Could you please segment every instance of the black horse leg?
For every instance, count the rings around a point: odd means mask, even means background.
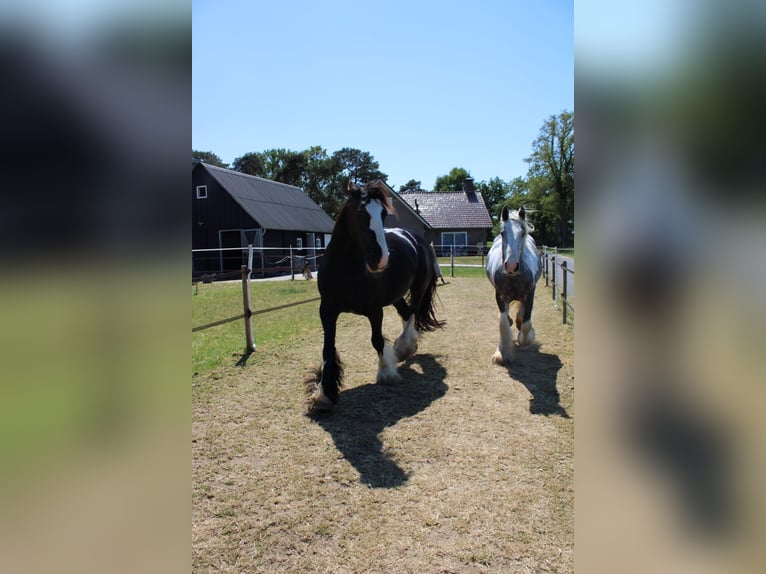
[[[404,298],[401,298],[393,304],[398,313],[403,321],[405,321],[409,318],[412,313],[410,306],[406,302]]]
[[[329,410],[339,400],[339,390],[342,384],[343,372],[343,366],[339,359],[335,346],[336,324],[339,313],[336,309],[320,304],[320,316],[324,333],[324,339],[322,355],[323,360],[313,391],[310,387],[309,410]]]
[[[399,361],[401,361],[415,354],[417,350],[419,335],[415,326],[415,315],[413,310],[406,302],[403,298],[393,303],[403,322],[403,328],[401,334],[396,340],[394,346],[394,351]]]
[[[383,310],[384,309],[380,308],[371,313],[368,317],[371,328],[371,342],[378,354],[379,360],[379,364],[376,383],[386,383],[395,382],[401,380],[396,367],[397,362],[395,353],[390,344],[386,342],[382,334]]]

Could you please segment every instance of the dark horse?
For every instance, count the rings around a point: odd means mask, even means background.
[[[339,313],[348,312],[366,316],[371,326],[371,342],[379,357],[377,383],[398,381],[397,363],[416,353],[420,333],[442,327],[444,323],[436,318],[434,311],[436,283],[434,256],[423,238],[399,228],[384,229],[384,219],[393,209],[388,186],[379,179],[360,187],[353,183],[349,185],[350,196],[342,208],[334,226],[331,240],[319,264],[318,285],[321,298],[320,314],[324,335],[322,366],[307,383],[309,411],[330,410],[338,401],[344,371],[335,347],[336,324]],[[382,335],[383,308],[392,303],[405,324],[402,331],[392,347]]]

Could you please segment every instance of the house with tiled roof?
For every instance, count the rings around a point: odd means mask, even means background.
[[[398,216],[386,219],[386,227],[402,227],[422,235],[428,243],[433,242],[438,254],[448,254],[451,246],[458,252],[464,252],[469,245],[473,249],[479,244],[483,246],[492,238],[493,223],[480,192],[474,189],[472,177],[464,180],[462,192],[414,192],[392,193],[394,206]]]

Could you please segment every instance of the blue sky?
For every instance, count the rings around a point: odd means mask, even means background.
[[[545,118],[574,108],[573,2],[560,0],[455,2],[448,0],[365,2],[361,0],[295,1],[193,0],[193,149],[214,152],[228,163],[244,153],[280,147],[300,151],[317,144],[331,153],[346,146],[370,152],[395,188],[411,179],[421,180],[424,189],[432,189],[435,179],[457,166],[467,169],[476,181],[499,177],[507,181],[527,174],[526,158]]]

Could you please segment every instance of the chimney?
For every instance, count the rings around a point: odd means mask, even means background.
[[[473,203],[478,201],[475,190],[473,185],[474,181],[473,178],[464,178],[463,186],[463,190],[469,202]]]
[[[416,213],[420,214],[419,213],[419,207],[417,199],[414,200],[415,209]]]

